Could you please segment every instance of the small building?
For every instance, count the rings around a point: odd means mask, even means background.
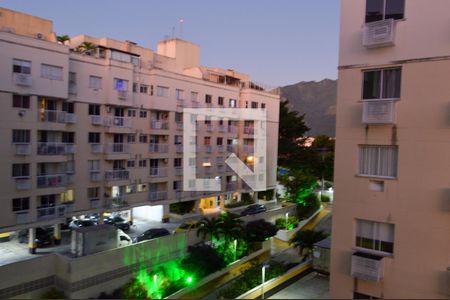
[[[327,238],[320,241],[314,244],[313,249],[313,267],[317,272],[329,274],[330,260],[331,238],[332,237],[327,237]]]

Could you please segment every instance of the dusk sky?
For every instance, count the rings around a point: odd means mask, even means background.
[[[301,81],[320,80],[326,78],[336,79],[337,74],[339,20],[339,0],[261,0],[243,1],[233,0],[221,1],[193,0],[189,1],[161,0],[131,0],[127,1],[105,0],[86,1],[36,0],[0,0],[0,6],[53,20],[55,32],[59,35],[67,34],[71,36],[85,34],[97,37],[109,37],[121,40],[130,40],[155,50],[157,42],[172,35],[172,28],[175,27],[175,36],[180,37],[179,19],[184,19],[182,38],[201,46],[201,63],[206,66],[234,69],[251,75],[254,80],[273,85],[287,85]]]

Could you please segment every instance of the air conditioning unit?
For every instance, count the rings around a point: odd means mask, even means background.
[[[44,39],[44,35],[41,33],[37,33],[36,36],[37,39]]]
[[[395,45],[395,19],[386,19],[378,21],[367,23],[365,25],[363,36],[363,46],[367,48],[375,48],[393,46]]]

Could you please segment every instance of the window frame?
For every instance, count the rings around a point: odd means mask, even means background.
[[[384,20],[388,19],[401,20],[405,19],[406,5],[407,1],[403,0],[403,10],[402,17],[400,18],[386,18],[386,12],[387,6],[388,8],[387,2],[392,0],[380,0],[383,1],[382,10],[382,16],[381,20],[367,21],[368,15],[367,9],[368,5],[367,5],[370,0],[366,0],[365,6],[365,10],[364,21],[366,24],[370,23]]]
[[[49,64],[41,63],[41,72],[40,74],[41,78],[52,80],[63,81],[64,79],[64,69],[63,67]]]
[[[369,220],[361,219],[355,219],[356,224],[355,228],[354,243],[354,247],[362,251],[368,251],[379,254],[392,256],[394,254],[395,244],[395,224],[390,223],[373,221]],[[360,227],[362,222],[371,223],[371,232],[372,238],[357,235],[359,230],[360,232]],[[387,251],[383,251],[382,243],[392,244],[390,245],[392,252]],[[392,241],[382,239],[383,231],[385,235],[392,235]],[[373,247],[366,247],[362,244],[369,242]],[[367,241],[363,241],[364,238]]]
[[[357,176],[364,177],[378,178],[387,179],[398,179],[398,167],[399,153],[399,149],[398,145],[383,145],[363,144],[358,144],[358,165]],[[361,172],[362,166],[361,164],[363,159],[362,152],[364,147],[369,148],[377,148],[376,168],[377,174],[365,174]],[[395,166],[391,167],[395,171],[395,176],[389,176],[379,175],[382,163],[381,154],[381,148],[390,148],[395,149],[395,158],[393,158],[395,162]]]
[[[30,209],[30,197],[21,197],[17,198],[13,198],[11,203],[12,207],[12,212],[18,213],[19,212],[29,211]],[[16,205],[19,203],[13,203],[16,202],[19,201],[21,205]],[[17,208],[19,209],[16,209]]]
[[[31,142],[31,130],[27,129],[12,129],[12,144],[30,144]],[[19,141],[18,141],[14,138],[17,137],[21,137],[17,140],[21,140]],[[22,140],[23,138],[23,142]]]
[[[28,95],[12,94],[12,106],[13,108],[26,109],[30,109],[30,97],[32,96]],[[19,106],[16,106],[16,104],[19,104]],[[20,103],[15,103],[18,102]],[[25,104],[27,105],[24,105]]]
[[[28,60],[19,59],[13,58],[13,73],[18,74],[24,74],[31,75],[31,72],[32,62]],[[21,69],[20,70],[18,73],[17,68],[17,67]],[[25,65],[29,64],[28,65],[28,66]],[[25,69],[22,69],[23,68]]]
[[[401,99],[402,81],[402,69],[401,65],[396,67],[370,69],[362,70],[362,78],[361,93],[361,97],[362,101],[386,101],[399,100]],[[385,89],[384,82],[385,71],[389,71],[390,70],[399,70],[400,72],[399,83],[399,92],[398,90],[399,97],[389,98],[383,98],[383,94]],[[365,74],[372,72],[380,72],[379,94],[379,98],[367,98],[367,99],[364,97],[365,93],[364,94],[365,88]]]
[[[89,78],[88,87],[96,91],[102,89],[102,77],[94,75],[89,75]]]

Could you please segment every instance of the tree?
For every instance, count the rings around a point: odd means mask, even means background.
[[[181,267],[185,270],[194,273],[196,278],[202,278],[208,275],[225,267],[226,264],[223,258],[218,255],[217,251],[213,248],[205,244],[201,244],[196,246],[189,246],[188,249],[189,255],[181,261]]]
[[[298,112],[289,110],[289,102],[287,100],[280,103],[279,124],[278,158],[278,162],[280,166],[291,168],[297,164],[297,156],[300,150],[301,152],[300,146],[305,142],[305,134],[310,128],[305,124],[304,115],[299,115]]]
[[[133,278],[124,286],[122,290],[122,294],[121,298],[126,299],[148,299],[148,291],[145,285],[137,280],[136,278]]]
[[[225,213],[227,214],[222,214],[220,217],[219,230],[219,236],[223,237],[226,244],[236,239],[243,237],[243,222],[237,215],[230,213]]]
[[[310,169],[314,170],[317,177],[332,181],[334,172],[334,156],[335,140],[325,135],[321,135],[316,137],[312,144],[310,148],[315,154],[314,160],[311,160],[312,164]]]
[[[306,249],[307,251],[307,256],[309,256],[314,244],[322,240],[328,236],[323,232],[321,231],[306,230],[304,231],[299,230],[301,231],[297,231],[295,235],[290,239],[289,244],[293,244],[295,248],[296,247],[299,247],[299,253],[302,254]]]
[[[201,237],[204,241],[208,235],[211,240],[217,239],[219,236],[220,225],[222,221],[222,220],[212,217],[214,218],[208,219],[209,218],[204,218],[199,222],[199,226],[197,230],[197,236],[201,236]]]
[[[58,43],[62,44],[66,44],[66,42],[70,41],[70,37],[67,35],[60,35],[62,36],[57,36],[57,39]]]
[[[288,174],[280,176],[280,183],[284,185],[289,195],[289,200],[293,202],[298,202],[302,200],[310,194],[317,185],[317,177],[310,174],[308,170],[302,169],[291,169]]]
[[[277,234],[278,229],[277,228],[274,224],[263,219],[259,219],[259,220],[252,221],[247,223],[245,229],[247,241],[252,242],[261,242]]]
[[[95,44],[88,42],[83,42],[77,47],[76,47],[74,51],[78,53],[90,55],[95,51],[97,47]]]

